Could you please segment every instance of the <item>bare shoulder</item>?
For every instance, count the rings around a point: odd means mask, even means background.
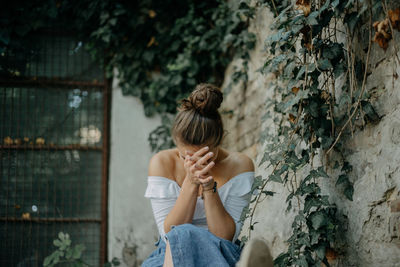
[[[152,156],[149,162],[148,169],[148,175],[151,176],[160,176],[168,178],[170,178],[172,173],[173,173],[173,168],[175,165],[173,154],[173,149],[165,149],[167,150],[162,150],[158,152]]]
[[[234,164],[231,166],[235,166],[235,173],[238,174],[244,172],[255,171],[255,169],[254,164],[252,159],[244,153],[240,152],[230,152],[232,153],[231,164]]]

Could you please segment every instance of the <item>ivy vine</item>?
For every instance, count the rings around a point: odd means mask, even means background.
[[[242,215],[242,220],[249,218],[250,224],[248,235],[241,238],[244,243],[249,239],[255,224],[254,213],[259,203],[268,196],[274,196],[274,192],[265,189],[270,182],[281,183],[289,192],[286,201],[287,206],[286,211],[297,210],[292,225],[292,234],[287,241],[288,249],[280,254],[274,261],[276,266],[317,266],[323,264],[329,266],[327,255],[336,255],[340,251],[338,235],[342,227],[341,219],[335,204],[329,201],[329,196],[322,193],[319,180],[331,177],[327,174],[328,164],[314,167],[314,157],[322,154],[326,163],[334,150],[342,159],[337,161],[332,169],[339,169],[340,173],[336,179],[336,185],[351,202],[354,190],[351,178],[352,167],[343,155],[344,147],[343,136],[351,135],[357,129],[362,130],[367,123],[377,123],[381,118],[375,111],[371,103],[369,93],[365,90],[367,76],[370,71],[369,62],[373,41],[385,50],[394,30],[399,28],[399,9],[389,11],[385,1],[361,0],[298,0],[294,3],[288,0],[279,1],[269,0],[258,2],[258,6],[269,8],[276,17],[272,27],[275,32],[266,39],[265,46],[269,49],[270,55],[263,66],[258,70],[263,74],[274,73],[276,78],[271,85],[275,96],[266,103],[268,110],[261,120],[271,119],[278,128],[275,133],[266,132],[262,134],[261,142],[265,143],[266,147],[259,165],[267,164],[266,169],[272,168],[272,172],[266,177],[257,176],[253,188],[258,190],[256,196],[251,200],[252,208],[247,208]],[[354,36],[360,36],[357,41],[365,47],[361,52],[354,43]],[[337,82],[344,84],[339,88]],[[373,38],[373,27],[376,32]]]

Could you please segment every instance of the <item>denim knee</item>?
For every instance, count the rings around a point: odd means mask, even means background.
[[[167,237],[171,235],[178,234],[179,232],[179,235],[181,238],[185,236],[190,236],[190,235],[198,233],[199,231],[203,231],[203,229],[194,225],[190,223],[186,223],[184,224],[176,225],[172,225],[171,227],[171,231],[167,233]]]
[[[197,230],[198,228],[198,227],[190,223],[185,223],[183,224],[177,225],[173,225],[171,226],[171,230],[175,228],[175,230],[185,229],[186,230],[190,230],[192,229]]]

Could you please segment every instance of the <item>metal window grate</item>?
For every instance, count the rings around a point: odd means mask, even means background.
[[[34,36],[29,57],[21,59],[16,53],[4,53],[10,69],[15,69],[14,76],[0,79],[0,237],[0,266],[42,266],[43,259],[55,250],[52,242],[60,231],[70,234],[73,244],[83,243],[86,247],[82,260],[96,267],[105,260],[106,220],[107,167],[108,95],[108,87],[104,80],[102,68],[91,60],[89,55],[83,51],[81,42],[68,35],[46,34],[41,33]]]

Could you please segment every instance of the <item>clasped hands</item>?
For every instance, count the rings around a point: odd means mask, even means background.
[[[209,147],[203,147],[194,153],[190,151],[185,150],[184,161],[184,165],[186,172],[186,176],[190,181],[190,182],[194,184],[198,184],[202,185],[203,191],[212,189],[214,185],[214,180],[212,176],[208,172],[216,164],[212,161],[208,163],[208,160],[213,156],[213,152],[207,153]]]

